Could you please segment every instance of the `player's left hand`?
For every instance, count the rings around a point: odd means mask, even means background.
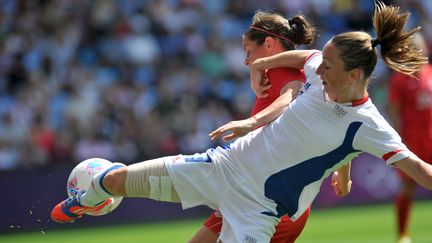
[[[334,171],[332,175],[331,182],[331,184],[334,190],[336,195],[340,197],[343,197],[349,194],[351,189],[352,182],[350,179],[347,183],[343,183],[339,181],[339,175],[338,171]]]

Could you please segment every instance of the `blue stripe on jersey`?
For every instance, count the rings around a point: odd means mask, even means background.
[[[270,176],[265,183],[265,195],[266,197],[275,201],[277,205],[277,218],[287,214],[291,217],[298,211],[299,198],[301,193],[306,186],[323,178],[326,171],[344,159],[348,155],[354,152],[360,152],[354,149],[352,145],[355,136],[362,123],[360,122],[352,122],[349,126],[342,145],[330,152],[324,155],[312,158]],[[263,214],[274,216],[275,215],[268,212],[263,212]]]
[[[186,163],[187,162],[199,162],[197,163],[203,162],[208,163],[212,162],[211,158],[210,157],[207,153],[197,153],[193,155],[184,155],[183,157]]]

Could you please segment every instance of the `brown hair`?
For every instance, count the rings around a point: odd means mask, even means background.
[[[314,41],[315,35],[315,28],[308,22],[304,16],[298,15],[288,20],[278,13],[259,11],[257,11],[252,20],[252,27],[258,27],[249,29],[243,34],[252,41],[255,41],[258,45],[262,45],[266,37],[270,36],[278,38],[287,50],[291,50],[295,49],[295,46],[303,44],[308,45]]]
[[[377,62],[377,51],[375,47],[381,45],[381,55],[385,63],[392,69],[396,71],[411,75],[420,69],[420,66],[428,62],[427,57],[419,50],[413,49],[411,43],[413,38],[412,35],[421,28],[418,27],[405,33],[403,29],[411,13],[400,13],[399,7],[393,6],[387,6],[377,0],[375,7],[375,13],[373,17],[373,24],[378,38],[374,39],[367,33],[362,31],[352,32],[348,32],[340,34],[332,38],[331,42],[339,49],[341,58],[344,62],[346,72],[358,68],[363,69],[364,77],[366,81],[371,75]]]

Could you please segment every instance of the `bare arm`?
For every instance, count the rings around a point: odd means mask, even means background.
[[[281,95],[269,106],[252,117],[244,120],[232,121],[218,128],[209,134],[210,138],[213,140],[217,139],[222,136],[226,132],[231,131],[231,133],[222,138],[226,141],[230,140],[234,138],[243,136],[255,129],[272,121],[282,114],[286,106],[290,104],[297,96],[303,84],[303,82],[295,80],[290,82],[284,86],[283,90],[286,91]]]
[[[350,179],[350,171],[351,163],[348,164],[343,166],[338,169],[337,171],[333,172],[332,179],[332,185],[334,189],[336,195],[342,197],[347,195],[350,193],[352,182]]]
[[[405,158],[394,163],[394,165],[400,169],[405,173],[415,180],[418,184],[430,190],[432,190],[432,165],[428,164],[413,154],[412,156]]]
[[[284,93],[282,94],[270,105],[252,117],[253,123],[254,128],[256,128],[266,124],[274,120],[283,113],[284,109],[296,98],[300,90],[304,83],[300,81],[290,81],[284,88]]]
[[[281,67],[289,67],[297,69],[303,69],[306,58],[317,50],[293,50],[284,52],[267,57],[257,59],[252,63],[250,72],[251,78],[251,88],[259,98],[265,96],[265,91],[269,87],[262,83],[264,70],[276,68]]]
[[[271,69],[281,67],[289,67],[297,69],[302,69],[304,65],[306,58],[310,56],[310,55],[318,50],[290,50],[273,55],[268,57],[260,58],[256,59],[252,64],[251,68],[260,70]]]

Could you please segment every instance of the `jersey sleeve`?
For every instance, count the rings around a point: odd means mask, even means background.
[[[304,66],[304,73],[306,77],[306,81],[310,83],[322,82],[318,75],[315,73],[322,62],[323,58],[322,57],[322,53],[319,51],[315,51],[310,54],[306,59]]]
[[[382,126],[373,128],[367,126],[363,124],[355,138],[355,148],[373,155],[384,160],[388,165],[390,165],[413,154],[402,142],[400,137],[394,129],[389,126]]]

